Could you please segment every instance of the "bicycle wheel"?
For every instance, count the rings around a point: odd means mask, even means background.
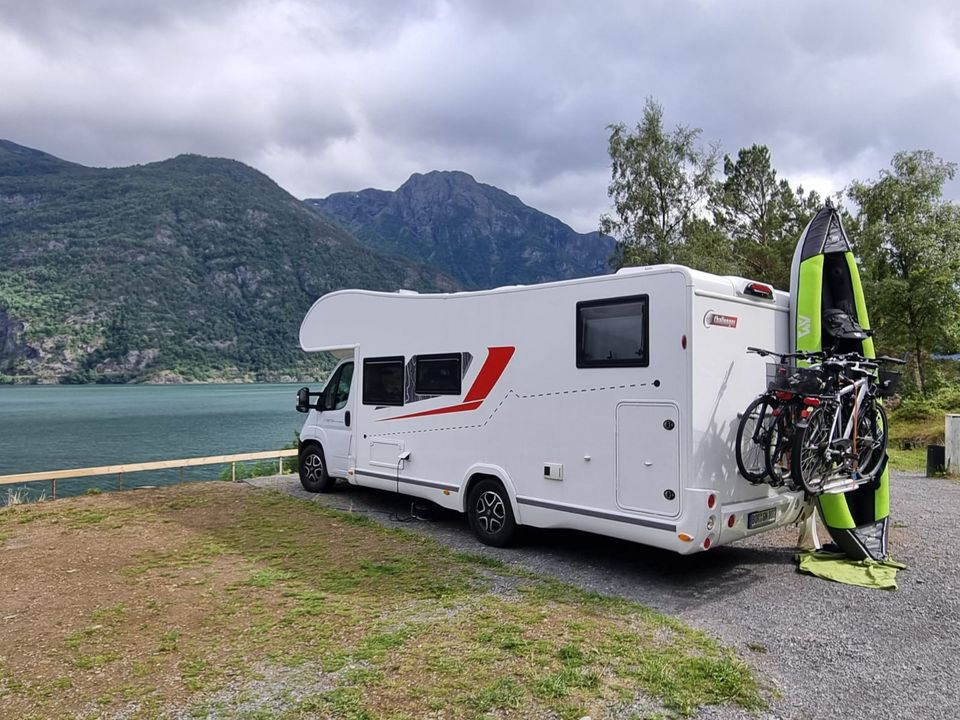
[[[862,476],[871,478],[880,470],[887,447],[887,420],[885,411],[881,405],[870,399],[861,410],[857,424],[856,450],[858,458],[858,471]]]
[[[756,484],[762,483],[767,476],[765,456],[765,449],[771,426],[777,419],[772,411],[776,404],[775,400],[766,395],[761,395],[750,403],[742,414],[737,429],[735,452],[738,469],[741,475],[750,482]]]
[[[765,447],[765,461],[766,471],[769,477],[768,481],[771,486],[778,487],[788,484],[793,487],[791,475],[792,445],[792,440],[795,429],[793,417],[794,413],[784,404],[772,426]]]
[[[827,405],[822,405],[811,413],[805,422],[798,423],[793,441],[791,467],[795,477],[809,494],[816,495],[821,492],[825,481],[834,467],[834,463],[829,453],[830,428],[833,415],[832,408]]]

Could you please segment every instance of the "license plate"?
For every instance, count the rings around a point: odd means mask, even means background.
[[[771,508],[769,509],[755,511],[748,514],[747,523],[748,529],[754,529],[772,524],[776,521],[777,515],[777,508]]]

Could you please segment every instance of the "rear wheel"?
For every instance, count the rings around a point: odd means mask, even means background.
[[[467,508],[468,521],[473,532],[478,540],[485,544],[497,547],[504,547],[510,544],[516,536],[517,527],[507,492],[498,480],[491,478],[485,478],[480,480],[472,487],[468,497]]]
[[[862,476],[871,478],[879,472],[882,466],[887,446],[887,420],[885,412],[882,406],[871,400],[859,415],[857,426],[857,439],[858,471]]]
[[[830,421],[831,413],[825,412],[825,405],[813,410],[806,421],[797,425],[793,442],[791,468],[796,478],[809,494],[814,495],[819,494],[834,465],[829,456]]]
[[[765,445],[765,464],[770,486],[779,487],[791,482],[792,440],[795,428],[793,422],[794,412],[788,410],[787,406],[782,406],[781,410],[771,428],[768,440]]]
[[[309,492],[328,492],[333,488],[335,481],[327,472],[324,454],[321,446],[317,444],[311,444],[301,451],[299,458],[299,475],[302,486]]]
[[[773,412],[775,406],[770,397],[763,395],[751,402],[741,416],[737,430],[735,452],[738,469],[741,475],[751,483],[759,484],[767,477],[766,456],[766,445],[769,440],[771,429],[777,418]]]

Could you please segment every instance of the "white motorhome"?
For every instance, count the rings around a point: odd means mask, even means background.
[[[752,345],[786,353],[789,345],[789,300],[786,294],[747,279],[714,276],[677,265],[620,269],[615,275],[451,294],[388,293],[346,289],[325,295],[311,307],[300,328],[302,349],[329,352],[340,360],[321,393],[300,390],[297,409],[309,413],[301,433],[300,478],[307,491],[327,491],[338,477],[350,483],[408,494],[466,513],[478,540],[491,545],[507,545],[519,525],[577,529],[639,542],[688,554],[797,521],[805,505],[802,494],[747,482],[737,474],[734,450],[738,414],[765,385],[765,360],[744,350]]]

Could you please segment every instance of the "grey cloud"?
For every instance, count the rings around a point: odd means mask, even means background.
[[[589,231],[607,204],[606,125],[639,121],[647,95],[664,104],[667,123],[701,127],[704,142],[719,141],[728,154],[755,142],[768,143],[780,175],[839,186],[856,177],[874,177],[896,150],[926,147],[949,159],[960,159],[960,137],[954,132],[960,97],[960,11],[946,0],[899,6],[869,2],[773,4],[759,0],[732,2],[576,2],[435,0],[316,3],[303,0],[199,0],[145,4],[121,0],[0,2],[0,64],[16,70],[0,75],[0,135],[89,164],[125,164],[159,159],[185,151],[233,157],[254,164],[298,195],[315,195],[368,186],[397,187],[411,171],[461,168]]]

